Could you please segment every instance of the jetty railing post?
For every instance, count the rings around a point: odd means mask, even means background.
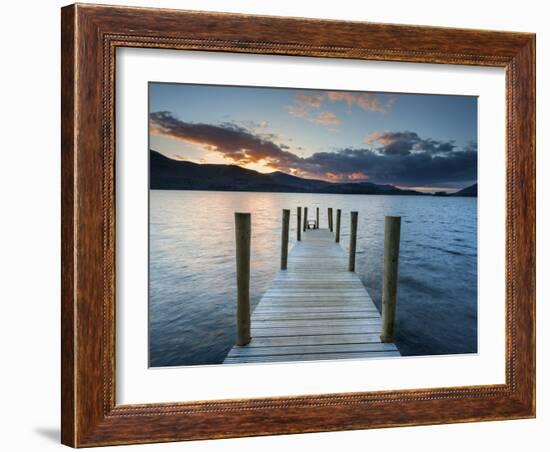
[[[237,345],[241,346],[249,344],[251,339],[250,332],[250,260],[251,238],[251,213],[235,213],[236,260],[237,275]]]
[[[318,230],[319,226],[319,207],[317,207],[316,210],[316,227]]]
[[[328,208],[328,225],[330,232],[333,232],[333,223],[332,208]]]
[[[397,298],[398,263],[400,240],[401,217],[385,216],[384,258],[383,273],[382,296],[382,328],[380,338],[382,342],[393,342],[394,338],[394,329]]]
[[[337,209],[336,214],[336,227],[335,242],[338,243],[339,243],[340,239],[340,235],[341,217],[341,209]]]
[[[352,210],[351,214],[350,235],[349,255],[349,259],[348,270],[354,273],[355,269],[356,252],[357,234],[358,212]]]
[[[283,209],[282,214],[282,223],[281,246],[281,270],[287,270],[288,251],[289,233],[290,209]]]
[[[304,215],[303,228],[304,232],[305,232],[307,228],[308,214],[308,208],[306,207],[304,207]]]
[[[297,240],[300,241],[301,241],[301,207],[297,207]]]

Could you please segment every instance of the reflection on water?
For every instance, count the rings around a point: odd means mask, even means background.
[[[357,271],[379,309],[381,295],[384,215],[402,215],[401,250],[400,254],[396,343],[403,355],[469,353],[477,351],[477,200],[473,198],[398,196],[172,191],[152,190],[150,194],[150,313],[150,366],[161,366],[221,363],[234,342],[236,301],[234,233],[234,211],[252,212],[251,303],[255,306],[269,285],[279,266],[281,209],[291,209],[291,247],[296,237],[296,206],[307,206],[310,219],[320,207],[320,227],[327,227],[327,207],[342,208],[342,245],[347,251],[349,234],[349,211],[359,211]]]

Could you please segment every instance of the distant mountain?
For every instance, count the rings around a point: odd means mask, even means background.
[[[478,196],[477,191],[477,183],[473,185],[472,185],[450,195],[451,196],[476,197]]]
[[[267,178],[263,174],[234,165],[210,164],[199,164],[171,159],[155,151],[150,151],[150,189],[200,190],[234,190],[239,191],[248,190],[252,187],[254,191],[274,191],[278,184],[274,180]]]
[[[150,188],[168,190],[208,190],[231,191],[320,193],[347,194],[376,194],[399,195],[422,195],[424,194],[413,190],[403,190],[391,185],[381,185],[368,182],[344,183],[333,183],[320,180],[308,179],[293,176],[279,171],[267,174],[261,173],[234,165],[210,164],[201,164],[171,159],[151,149],[150,154]]]
[[[271,173],[267,174],[270,178],[270,179],[275,181],[279,184],[289,187],[294,187],[300,191],[312,191],[324,189],[332,184],[325,181],[310,179],[306,179],[291,175],[278,171]]]

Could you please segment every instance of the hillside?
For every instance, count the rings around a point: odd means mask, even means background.
[[[320,180],[308,179],[293,176],[279,171],[266,174],[232,165],[214,164],[199,164],[191,162],[171,159],[151,149],[150,154],[150,188],[166,190],[203,190],[236,191],[287,192],[349,194],[376,194],[399,195],[422,195],[422,193],[412,190],[403,190],[391,185],[381,185],[368,182],[344,183],[333,183]]]
[[[477,183],[473,185],[472,185],[452,194],[451,196],[457,196],[472,197],[476,197],[478,196],[477,187]]]

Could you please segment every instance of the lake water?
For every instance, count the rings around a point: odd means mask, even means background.
[[[252,216],[251,303],[255,306],[278,270],[280,258],[281,209],[291,209],[291,247],[296,239],[296,206],[308,206],[309,218],[314,216],[316,206],[320,208],[320,227],[327,228],[327,207],[342,208],[342,232],[341,244],[347,251],[349,236],[349,212],[355,210],[359,212],[356,270],[380,311],[382,274],[384,219],[386,215],[402,216],[401,245],[399,265],[398,300],[395,341],[402,355],[477,353],[477,199],[452,197],[352,195],[185,191],[154,191],[150,192],[149,334],[151,366],[220,364],[234,343],[236,298],[234,232],[234,211],[250,212]]]

